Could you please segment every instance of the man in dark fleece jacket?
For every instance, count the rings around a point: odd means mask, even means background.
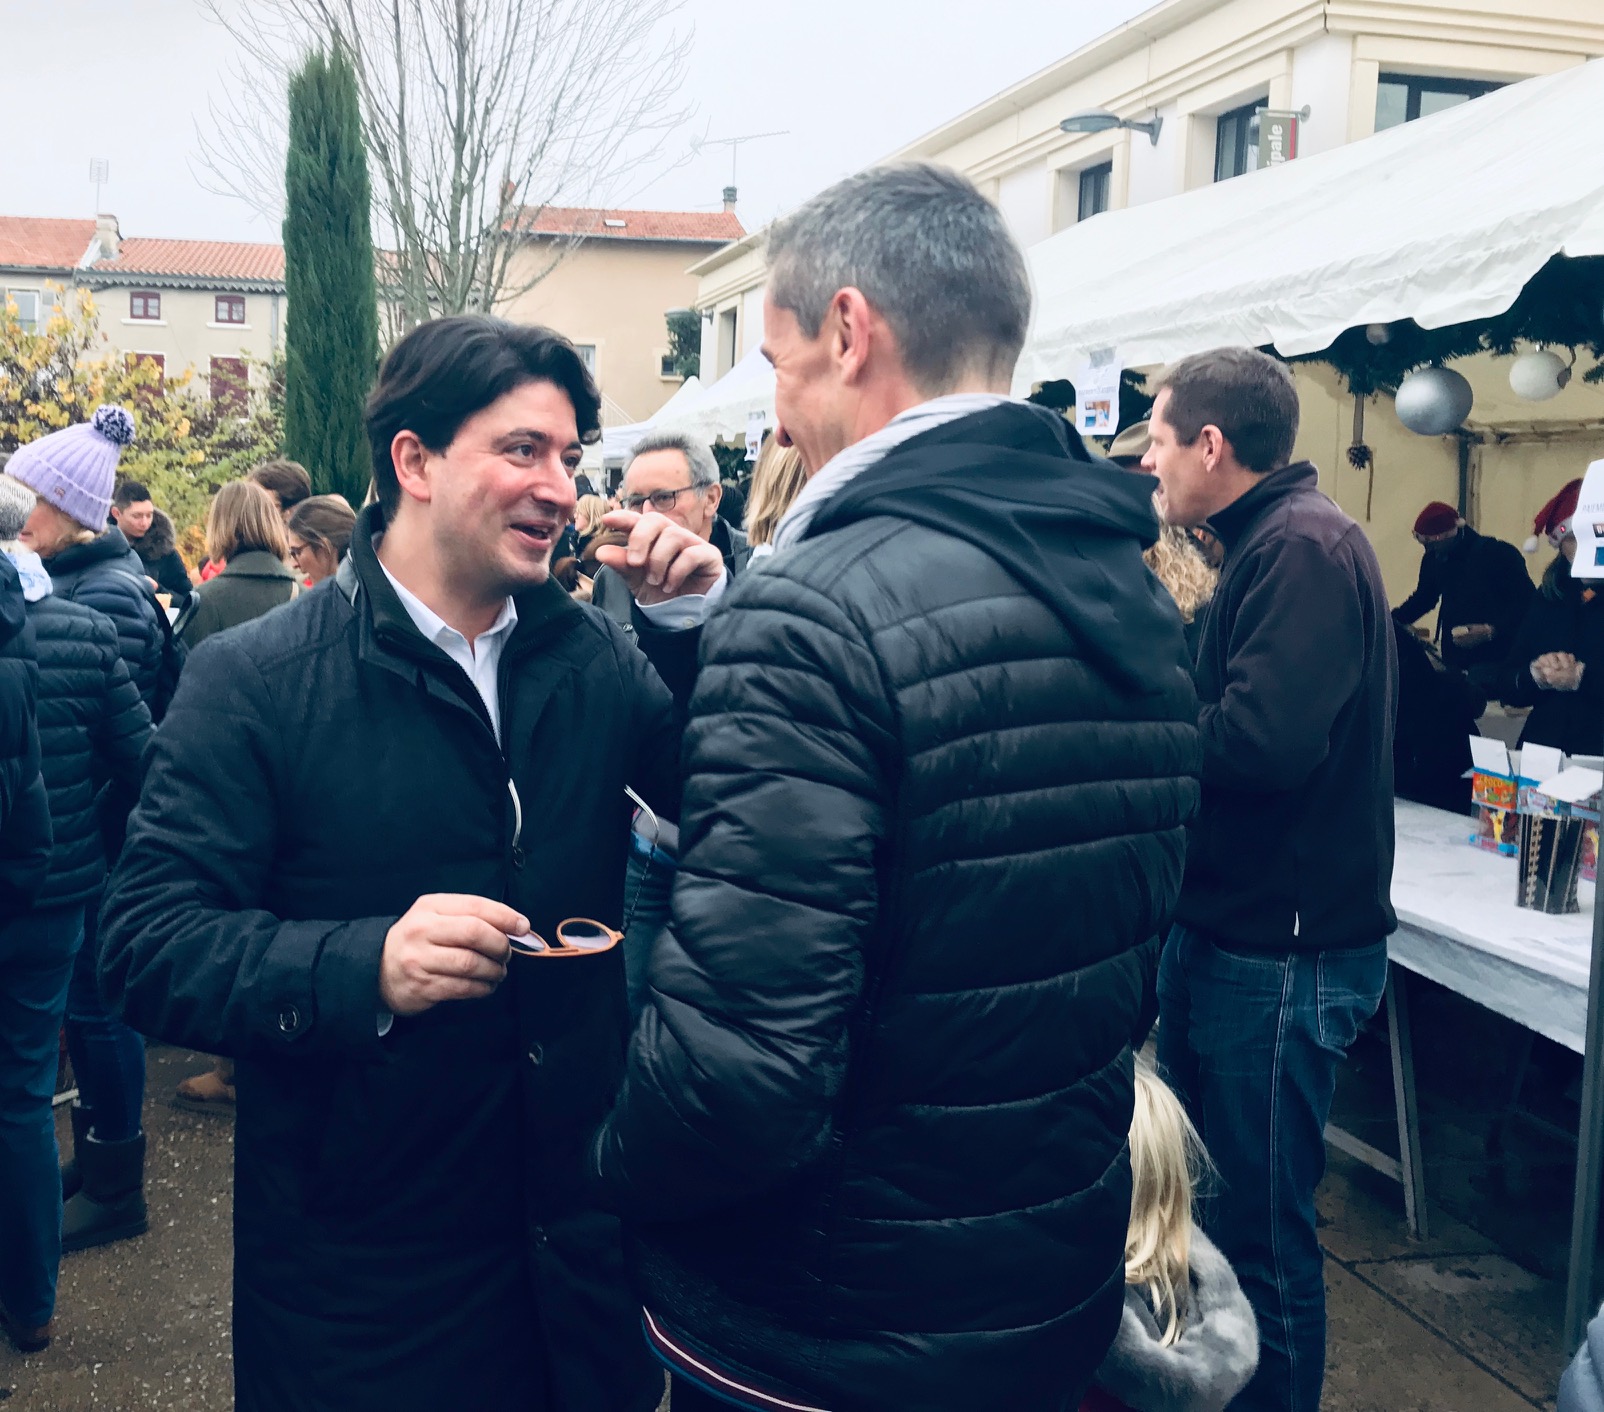
[[[1167,372],[1151,416],[1152,445],[1143,464],[1160,478],[1161,511],[1172,524],[1209,526],[1226,549],[1220,582],[1204,620],[1196,667],[1203,755],[1203,804],[1190,832],[1183,892],[1160,970],[1160,1065],[1186,1101],[1220,1173],[1217,1193],[1205,1211],[1205,1227],[1235,1268],[1258,1317],[1262,1346],[1258,1374],[1232,1406],[1245,1412],[1318,1412],[1323,1376],[1325,1338],[1323,1273],[1313,1207],[1336,1071],[1360,1026],[1379,1006],[1387,975],[1386,938],[1397,923],[1388,897],[1393,863],[1392,738],[1396,692],[1395,642],[1379,566],[1359,526],[1318,490],[1312,464],[1290,463],[1300,415],[1295,387],[1285,365],[1249,349],[1222,349],[1185,359]]]

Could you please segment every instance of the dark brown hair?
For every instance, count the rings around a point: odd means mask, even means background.
[[[336,494],[311,497],[299,503],[287,518],[288,530],[305,541],[331,549],[336,565],[347,551],[353,533],[356,515],[344,498]]]
[[[513,324],[488,315],[457,315],[424,323],[401,339],[385,358],[365,412],[379,504],[387,520],[395,514],[402,496],[390,449],[396,435],[408,429],[432,452],[445,452],[466,420],[518,387],[534,381],[550,381],[567,395],[574,409],[580,442],[589,445],[600,438],[600,393],[575,346],[560,334],[542,326]]]
[[[309,474],[301,464],[287,459],[275,459],[257,465],[248,474],[247,478],[277,496],[281,513],[287,516],[292,509],[312,495],[312,486]]]
[[[1229,443],[1239,464],[1252,472],[1267,473],[1290,463],[1299,425],[1299,401],[1293,378],[1285,363],[1248,347],[1226,347],[1186,357],[1165,370],[1156,389],[1171,394],[1161,414],[1183,445],[1194,445],[1204,426],[1214,425]]]

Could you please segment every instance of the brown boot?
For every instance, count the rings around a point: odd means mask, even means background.
[[[178,1085],[174,1099],[175,1106],[193,1111],[220,1113],[233,1112],[236,1100],[232,1062],[220,1060],[213,1069],[203,1074],[187,1078]]]

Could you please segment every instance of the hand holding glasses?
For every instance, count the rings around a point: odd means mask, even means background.
[[[512,956],[539,958],[596,954],[611,949],[622,940],[631,922],[645,879],[644,869],[637,882],[620,930],[616,930],[595,919],[575,917],[559,923],[555,930],[555,946],[531,930],[516,934],[509,933],[507,938]],[[660,834],[660,823],[654,812],[634,790],[626,786],[626,794],[637,807],[649,830],[648,841],[655,850]]]

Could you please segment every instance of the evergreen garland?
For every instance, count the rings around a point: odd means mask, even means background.
[[[370,189],[356,80],[347,58],[337,52],[312,54],[289,85],[289,142],[286,169],[286,212],[283,225],[287,310],[284,435],[285,454],[307,466],[316,491],[340,493],[355,507],[363,503],[372,471],[363,413],[378,361],[378,324],[373,251],[370,227]]]

